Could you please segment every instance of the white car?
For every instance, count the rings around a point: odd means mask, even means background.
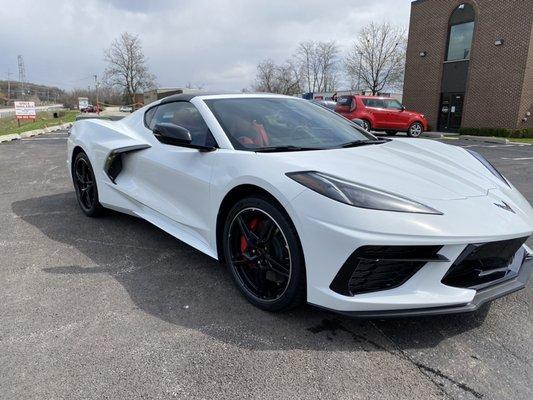
[[[124,112],[131,113],[133,111],[133,107],[131,106],[121,106],[119,109],[120,112]]]
[[[120,121],[89,119],[76,122],[69,137],[67,163],[82,212],[91,217],[108,208],[140,217],[211,257],[225,262],[243,295],[258,308],[272,311],[283,310],[304,302],[353,316],[417,315],[472,311],[486,302],[524,287],[531,271],[533,260],[525,241],[533,233],[533,210],[525,198],[481,155],[462,148],[424,139],[379,139],[344,118],[307,101],[280,95],[252,94],[181,94],[167,97],[138,110]]]

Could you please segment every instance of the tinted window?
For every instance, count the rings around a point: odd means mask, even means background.
[[[380,99],[365,98],[363,99],[362,100],[364,105],[368,107],[375,108],[385,108],[384,105],[383,101]]]
[[[447,56],[447,61],[456,60],[469,59],[474,27],[474,21],[455,25],[450,27],[448,51]]]
[[[232,98],[204,100],[217,119],[235,148],[242,150],[255,150],[267,147],[290,146],[325,149],[339,146],[357,140],[376,140],[373,136],[365,132],[352,122],[339,115],[307,101],[281,98]]]
[[[339,98],[337,102],[337,105],[344,106],[351,106],[352,102],[352,97],[348,96],[343,96]]]
[[[383,100],[383,102],[385,106],[385,108],[390,109],[398,110],[402,110],[403,108],[402,104],[396,100],[394,99],[387,100],[389,99],[385,100]]]
[[[171,102],[173,103],[162,104],[151,110],[155,110],[152,117],[148,120],[150,109],[146,114],[146,122],[150,130],[153,130],[156,124],[165,122],[174,124],[186,128],[191,134],[192,140],[192,144],[201,145],[214,146],[215,142],[203,118],[194,105],[188,102]]]

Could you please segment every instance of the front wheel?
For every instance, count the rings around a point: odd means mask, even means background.
[[[252,196],[238,201],[230,211],[225,222],[223,237],[223,245],[226,262],[237,285],[244,296],[253,304],[261,309],[269,311],[278,311],[288,309],[298,305],[305,301],[305,269],[303,255],[297,234],[289,218],[284,211],[266,199],[261,197]]]
[[[73,163],[72,172],[73,181],[79,206],[86,216],[95,217],[101,214],[103,208],[99,202],[97,186],[96,181],[92,167],[88,157],[85,153],[81,152],[76,155]]]
[[[408,132],[407,131],[408,136],[413,137],[418,137],[422,134],[424,130],[422,124],[419,122],[414,122],[414,123],[410,125]]]

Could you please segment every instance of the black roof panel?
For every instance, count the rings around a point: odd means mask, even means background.
[[[198,91],[200,92],[186,93],[176,94],[165,97],[161,100],[160,104],[162,104],[177,101],[189,101],[195,97],[199,96],[218,95],[222,95],[241,94],[240,92],[222,91]]]

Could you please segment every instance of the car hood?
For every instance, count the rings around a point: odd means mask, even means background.
[[[313,170],[333,175],[351,181],[398,194],[414,199],[427,199],[450,200],[487,195],[489,190],[498,188],[495,180],[488,170],[477,160],[463,149],[434,141],[421,139],[394,139],[387,143],[353,148],[313,151],[261,154],[263,156],[273,156],[286,163],[286,172]]]

